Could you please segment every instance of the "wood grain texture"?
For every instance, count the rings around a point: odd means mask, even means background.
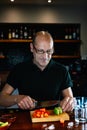
[[[30,111],[31,120],[33,123],[38,122],[47,122],[58,121],[62,119],[65,120],[65,121],[70,119],[69,114],[65,112],[59,115],[55,115],[53,112],[53,110],[47,110],[51,113],[50,114],[48,117],[38,118],[34,118],[32,115],[34,111]]]

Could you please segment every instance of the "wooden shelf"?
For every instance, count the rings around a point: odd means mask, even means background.
[[[19,43],[32,42],[32,40],[26,39],[2,39],[4,40],[0,40],[0,43]],[[82,41],[78,40],[54,40],[55,43],[80,43]]]
[[[68,56],[63,55],[65,56],[54,55],[51,57],[56,58],[60,58],[58,59],[63,58],[68,58],[66,59],[71,58],[81,58],[81,56],[70,56],[66,55]],[[0,59],[5,59],[7,57],[3,56],[0,56]]]
[[[28,43],[32,42],[32,40],[26,39],[2,39],[4,40],[0,40],[0,43],[9,43],[7,44],[12,43]],[[81,56],[79,55],[73,56],[75,55],[70,56],[72,55],[54,55],[52,56],[53,58],[64,59],[62,58],[66,59],[64,58],[68,59],[72,58],[70,59],[75,58],[81,58]],[[55,43],[62,43],[60,44],[65,43],[79,43],[80,45],[81,41],[79,40],[54,40]],[[7,57],[3,56],[0,56],[0,59],[4,59]]]
[[[21,43],[32,42],[32,40],[24,39],[9,39],[11,40],[7,39],[2,39],[4,40],[0,40],[0,43]]]
[[[71,57],[71,59],[75,58],[78,59],[76,58],[81,58],[81,56],[71,56],[65,55],[67,56],[63,55],[62,56],[56,55],[51,56],[54,58],[64,59],[62,58],[66,59],[70,59]]]
[[[54,40],[55,43],[80,43],[82,41],[80,40]]]

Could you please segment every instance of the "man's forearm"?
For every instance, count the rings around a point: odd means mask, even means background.
[[[23,95],[0,95],[0,106],[7,107],[9,107],[18,103],[20,99],[21,100],[23,97]]]

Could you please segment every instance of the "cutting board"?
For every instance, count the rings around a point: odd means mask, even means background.
[[[34,118],[32,115],[34,111],[30,111],[31,120],[33,123],[38,122],[47,122],[58,121],[62,119],[65,121],[65,120],[69,120],[70,119],[69,114],[65,112],[61,114],[57,115],[56,116],[53,112],[53,110],[47,110],[51,113],[50,114],[48,117],[38,118]]]

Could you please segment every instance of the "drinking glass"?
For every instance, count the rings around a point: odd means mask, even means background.
[[[75,121],[78,122],[83,123],[87,121],[87,98],[85,97],[76,97],[76,102],[77,102],[75,106],[74,111]]]

